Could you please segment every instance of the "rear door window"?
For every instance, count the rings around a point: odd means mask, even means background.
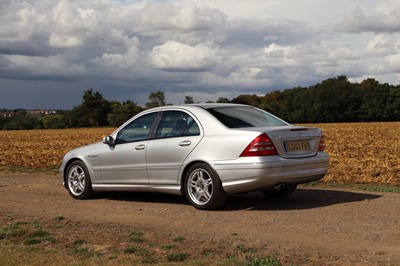
[[[180,137],[181,136],[195,136],[200,134],[200,130],[198,125],[194,119],[188,114],[184,112],[180,111],[164,111],[157,129],[156,138]]]

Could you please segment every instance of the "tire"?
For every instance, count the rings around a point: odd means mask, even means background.
[[[287,184],[284,186],[274,187],[268,190],[265,190],[261,192],[268,198],[283,198],[287,197],[293,193],[296,190],[297,186],[298,185],[291,184]]]
[[[220,180],[216,172],[208,165],[204,163],[197,163],[191,167],[187,173],[184,184],[184,189],[185,195],[187,199],[195,208],[203,210],[209,210],[216,209],[220,207],[226,202],[227,196],[223,188]]]
[[[73,161],[68,168],[66,178],[66,185],[70,195],[76,199],[87,199],[93,197],[95,193],[92,189],[92,186],[89,173],[84,163],[80,161]]]

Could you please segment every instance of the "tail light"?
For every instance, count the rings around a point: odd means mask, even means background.
[[[266,133],[263,133],[253,140],[246,148],[242,153],[240,156],[242,157],[255,156],[261,156],[276,155],[278,154],[274,145],[269,137]]]
[[[321,133],[321,137],[318,149],[318,151],[324,151],[325,149],[326,144],[325,141],[325,136],[322,130]]]

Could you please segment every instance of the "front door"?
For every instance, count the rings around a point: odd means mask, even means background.
[[[148,179],[146,165],[146,154],[148,146],[148,139],[158,114],[159,113],[154,113],[146,114],[135,119],[124,127],[116,134],[115,145],[108,147],[108,149],[100,154],[101,171],[103,183],[122,184],[148,184]]]

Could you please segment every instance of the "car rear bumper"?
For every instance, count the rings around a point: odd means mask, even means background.
[[[325,152],[319,152],[316,156],[304,158],[292,159],[287,159],[277,156],[251,157],[241,157],[235,160],[223,161],[216,161],[211,163],[213,167],[220,177],[224,190],[229,194],[257,190],[261,190],[269,188],[281,183],[298,184],[310,182],[323,178],[328,171],[329,159]]]

